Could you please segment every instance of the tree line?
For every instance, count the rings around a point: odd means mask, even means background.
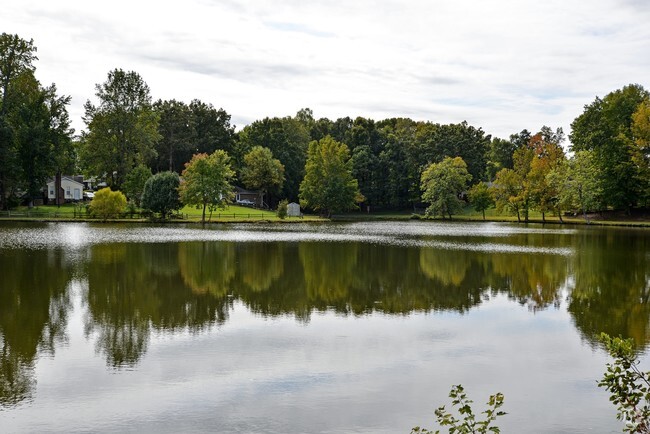
[[[35,79],[36,46],[15,35],[0,35],[0,197],[2,208],[14,205],[19,194],[29,202],[38,196],[47,179],[62,173],[79,172],[105,180],[112,190],[124,191],[129,200],[139,205],[147,178],[166,171],[180,175],[198,172],[194,165],[204,165],[209,160],[220,159],[219,190],[206,186],[199,193],[191,184],[185,187],[184,201],[205,208],[222,205],[230,197],[228,189],[234,184],[258,191],[267,205],[274,206],[280,199],[299,200],[308,208],[326,214],[353,209],[360,206],[363,210],[427,208],[429,214],[450,217],[469,200],[479,212],[493,206],[527,221],[530,210],[562,216],[563,212],[585,213],[611,208],[628,210],[647,206],[650,195],[650,96],[641,85],[628,85],[586,105],[571,125],[570,144],[565,151],[563,130],[544,126],[534,133],[525,129],[505,139],[495,138],[469,123],[443,124],[398,117],[377,121],[367,118],[315,118],[311,109],[303,108],[293,116],[263,118],[236,130],[227,111],[202,101],[153,100],[147,83],[136,71],[110,70],[105,81],[96,85],[94,101],[87,100],[83,120],[87,128],[75,137],[66,108],[71,98],[57,95],[55,86],[44,87]]]

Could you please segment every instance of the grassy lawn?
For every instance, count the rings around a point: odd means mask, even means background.
[[[290,217],[282,220],[277,217],[274,211],[263,210],[235,205],[231,205],[224,210],[215,210],[212,215],[206,210],[206,221],[219,223],[234,222],[284,221],[288,222],[309,221],[327,221],[316,215],[306,215],[302,218]],[[9,215],[6,211],[0,212],[0,220],[38,220],[75,219],[75,206],[71,202],[60,206],[48,205],[31,208],[21,207],[11,210]],[[410,220],[414,214],[410,209],[401,211],[353,212],[333,216],[333,220],[349,221]],[[650,221],[641,219],[609,218],[601,218],[597,214],[590,219],[589,224],[600,225],[650,227]],[[453,221],[483,221],[482,214],[473,210],[472,206],[468,206],[459,214],[451,216]],[[176,222],[200,222],[202,210],[187,206],[180,210],[184,218],[172,220]],[[497,213],[495,208],[486,210],[486,221],[501,222],[517,222],[517,216]],[[580,215],[575,217],[563,217],[564,223],[575,224],[586,224],[585,220]],[[530,211],[529,216],[529,223],[542,223],[541,213]],[[547,214],[545,223],[554,224],[560,223],[559,217]],[[138,217],[131,218],[125,217],[122,221],[149,221]],[[433,220],[440,220],[439,216]]]
[[[333,220],[352,221],[393,220],[408,220],[413,218],[413,212],[409,210],[401,211],[383,211],[367,213],[358,211],[334,216]],[[618,219],[610,219],[601,218],[598,215],[590,217],[589,224],[600,225],[623,226],[650,227],[650,221],[634,219],[627,220],[622,218]],[[476,211],[470,206],[466,206],[461,213],[452,215],[452,220],[461,221],[483,221],[483,217],[482,213]],[[498,213],[495,208],[491,208],[485,211],[485,220],[495,222],[518,222],[516,215],[502,214]],[[577,216],[573,217],[563,216],[563,222],[569,224],[585,224],[586,222],[582,216]],[[534,211],[529,211],[529,223],[541,223],[543,222],[541,213]],[[548,213],[545,217],[545,222],[551,224],[560,224],[560,218]],[[419,217],[424,219],[424,210],[418,210]],[[442,220],[438,215],[434,220],[440,221]],[[523,223],[523,213],[521,217]]]
[[[277,217],[275,211],[270,211],[235,205],[230,205],[224,210],[221,209],[213,211],[210,217],[210,211],[206,210],[206,221],[219,222],[231,222],[254,221],[264,220],[273,221],[283,221]],[[185,206],[180,212],[190,221],[201,221],[202,213],[202,209],[197,209],[194,207]],[[286,217],[284,221],[323,221],[317,216],[306,215],[302,218],[294,217]]]
[[[47,205],[30,208],[22,206],[12,210],[8,213],[4,211],[0,213],[0,220],[15,219],[37,220],[42,219],[50,220],[59,219],[75,219],[75,205],[71,203],[67,203],[58,207],[54,205]],[[275,211],[262,210],[248,207],[231,205],[224,210],[216,210],[211,214],[206,209],[206,221],[217,222],[237,222],[258,221],[262,220],[271,221],[283,221],[277,217]],[[202,209],[186,206],[179,211],[183,218],[173,220],[179,222],[200,222],[202,215]],[[284,221],[323,221],[317,216],[306,215],[302,218],[292,217],[287,217]],[[119,219],[129,221],[147,221],[139,217],[132,218]],[[86,202],[82,204],[90,203]]]

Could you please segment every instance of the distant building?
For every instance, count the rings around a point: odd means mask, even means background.
[[[292,217],[300,217],[301,215],[300,205],[298,203],[292,202],[287,205],[287,216]]]
[[[264,205],[259,191],[253,191],[244,189],[236,186],[235,189],[235,203],[239,205],[250,206],[254,206],[260,208]]]
[[[83,197],[84,184],[80,181],[75,180],[73,177],[63,176],[61,179],[61,190],[58,196],[66,201],[77,201],[82,199]],[[47,197],[49,202],[55,202],[56,197],[55,190],[55,180],[53,179],[47,183]]]

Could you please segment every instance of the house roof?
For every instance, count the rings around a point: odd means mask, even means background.
[[[83,187],[83,183],[79,182],[68,176],[62,176],[62,181],[65,180],[74,183],[78,184]],[[49,184],[53,184],[55,181],[55,179],[51,179],[47,181],[48,186]]]
[[[254,194],[256,195],[260,193],[258,191],[248,190],[238,186],[235,186],[234,188],[236,193],[243,194]]]

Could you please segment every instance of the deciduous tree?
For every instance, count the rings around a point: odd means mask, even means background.
[[[572,144],[571,150],[575,152],[587,150],[591,150],[603,180],[603,192],[606,204],[616,208],[629,210],[643,200],[643,186],[639,181],[640,173],[638,164],[634,160],[635,152],[634,137],[632,129],[633,115],[644,101],[648,100],[649,94],[641,85],[632,84],[610,93],[603,98],[597,98],[590,104],[586,105],[582,114],[577,117],[571,125],[572,131],[570,137]]]
[[[264,204],[264,196],[268,193],[275,193],[281,188],[284,181],[284,167],[278,159],[273,158],[273,153],[267,148],[259,146],[255,146],[244,157],[244,166],[241,172],[241,179],[246,187],[250,189],[259,191],[260,196],[260,204]]]
[[[32,40],[27,41],[14,34],[2,33],[0,37],[0,165],[0,208],[5,208],[7,204],[7,196],[11,187],[16,181],[17,168],[15,140],[15,131],[7,117],[12,105],[10,100],[17,91],[14,90],[15,80],[20,76],[26,73],[32,74],[35,68],[33,62],[37,60],[36,53],[37,49],[34,45]],[[15,98],[20,99],[19,93]]]
[[[185,157],[195,143],[195,124],[193,114],[189,106],[182,102],[174,100],[159,100],[154,103],[153,107],[159,117],[158,127],[158,131],[160,138],[155,145],[157,156],[154,168],[158,171],[166,170],[180,172],[185,162]]]
[[[495,202],[497,211],[501,212],[505,210],[516,215],[519,222],[521,222],[521,211],[523,199],[523,180],[521,176],[512,169],[501,169],[496,175],[496,177],[490,189],[490,191]]]
[[[145,184],[152,175],[151,169],[144,165],[140,164],[133,169],[126,177],[123,188],[128,198],[138,206],[140,206]]]
[[[194,155],[191,161],[186,163],[186,167],[182,174],[183,181],[179,188],[181,201],[185,204],[202,208],[202,222],[205,222],[206,207],[210,212],[218,208],[225,208],[227,203],[232,199],[232,187],[230,183],[234,176],[234,172],[230,166],[230,159],[227,153],[221,149],[209,155],[203,153]]]
[[[467,172],[467,166],[461,157],[451,158],[447,157],[439,163],[433,163],[422,173],[421,182],[421,187],[423,192],[422,197],[423,202],[430,204],[426,211],[427,215],[440,215],[444,218],[446,214],[452,219],[452,214],[456,213],[462,209],[463,204],[459,197],[462,192],[466,190],[467,184],[473,177]]]
[[[95,94],[99,101],[97,106],[89,101],[86,102],[84,120],[89,132],[82,134],[81,158],[87,173],[98,176],[106,176],[110,184],[116,188],[120,188],[126,176],[136,165],[149,163],[156,155],[154,145],[159,140],[158,125],[159,115],[152,107],[149,87],[137,72],[118,69],[109,71],[107,81],[102,84],[97,84]]]
[[[488,188],[487,184],[483,182],[479,182],[471,187],[468,193],[468,196],[470,203],[476,211],[481,212],[484,220],[485,220],[485,211],[492,206],[494,202]]]
[[[359,202],[363,201],[363,197],[360,193],[357,180],[352,176],[352,167],[349,149],[345,144],[335,141],[330,135],[318,141],[312,141],[309,145],[307,161],[305,171],[305,177],[300,185],[300,197],[301,205],[330,216],[335,212],[346,211],[355,208]]]

